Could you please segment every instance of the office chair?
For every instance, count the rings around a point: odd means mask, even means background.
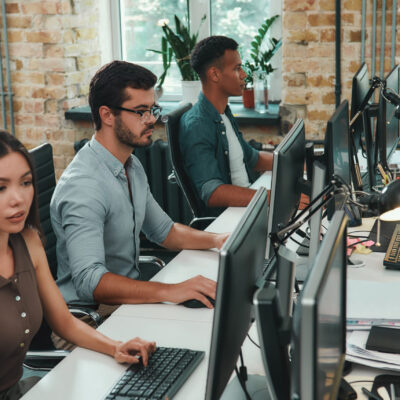
[[[57,276],[56,237],[51,224],[50,215],[50,201],[56,185],[52,148],[50,144],[45,143],[29,151],[33,162],[36,176],[39,213],[40,222],[46,241],[45,250],[51,272],[55,280]],[[41,370],[48,370],[52,368],[67,355],[70,351],[58,350],[54,347],[51,337],[52,332],[44,318],[42,324],[38,332],[33,339],[31,345],[24,362],[24,366],[30,369]],[[100,325],[102,320],[98,313],[91,308],[85,307],[68,306],[71,313],[76,317],[88,316],[94,321],[96,326]],[[159,269],[165,266],[163,261],[155,257],[144,256],[146,257],[139,257],[139,263],[146,263],[157,265]]]
[[[168,114],[168,119],[166,123],[166,131],[169,144],[169,149],[173,170],[168,179],[172,182],[178,183],[188,203],[193,216],[189,226],[195,226],[205,228],[215,217],[202,216],[200,199],[196,195],[193,189],[189,178],[184,169],[179,143],[179,124],[181,116],[192,107],[191,102],[183,105],[179,108]]]

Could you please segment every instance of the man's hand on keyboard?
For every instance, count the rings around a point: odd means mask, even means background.
[[[140,338],[135,338],[123,343],[121,342],[117,344],[114,355],[115,360],[120,363],[129,363],[136,364],[140,362],[138,356],[141,356],[142,360],[144,366],[147,366],[148,362],[149,355],[155,351],[156,347],[156,343],[146,341]]]
[[[206,296],[210,297],[215,300],[216,294],[216,282],[201,275],[198,275],[195,277],[187,280],[178,284],[169,285],[167,297],[167,301],[175,303],[181,303],[187,300],[191,300],[193,299],[198,300],[204,304],[207,308],[213,308],[211,303]]]

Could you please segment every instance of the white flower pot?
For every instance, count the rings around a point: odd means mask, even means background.
[[[182,85],[182,100],[181,104],[184,104],[189,102],[193,104],[192,105],[196,103],[198,99],[199,94],[201,90],[201,82],[199,81],[181,81]]]

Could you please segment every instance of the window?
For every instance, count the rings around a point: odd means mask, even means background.
[[[123,0],[115,1],[111,0],[112,14],[117,15],[112,24],[113,33],[117,32],[117,41],[114,41],[113,47],[120,47],[116,53],[114,48],[114,57],[138,63],[152,70],[159,77],[163,70],[161,55],[151,51],[151,49],[160,50],[162,32],[161,27],[163,23],[167,23],[174,28],[174,13],[185,23],[189,17],[191,32],[199,31],[199,39],[204,38],[211,34],[225,35],[234,38],[239,44],[241,53],[243,58],[249,57],[249,45],[258,28],[267,17],[276,14],[281,14],[281,1],[251,0]],[[163,86],[164,90],[163,99],[178,99],[180,94],[180,74],[176,65],[172,65]],[[271,31],[272,35],[277,38],[281,38],[281,24],[279,19]],[[275,76],[273,80],[276,87],[271,90],[280,93],[280,80]],[[280,67],[280,54],[276,54],[273,60],[274,67]],[[201,18],[206,14],[206,20],[201,24]]]

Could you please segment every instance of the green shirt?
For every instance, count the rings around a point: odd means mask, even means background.
[[[194,189],[204,207],[202,216],[218,215],[223,209],[211,209],[207,207],[210,196],[218,186],[232,183],[230,174],[228,141],[226,135],[226,128],[220,115],[216,109],[201,92],[198,102],[188,111],[183,115],[180,121],[180,130],[179,141],[185,170],[191,180]],[[244,162],[251,184],[257,177],[253,170],[258,160],[258,152],[245,141],[239,131],[238,125],[228,105],[224,113],[229,119],[243,150]]]

